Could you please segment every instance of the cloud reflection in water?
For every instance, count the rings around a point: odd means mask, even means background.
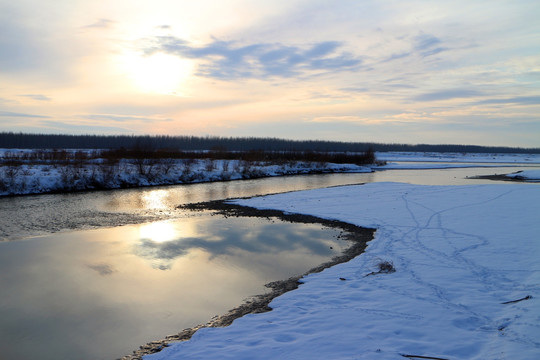
[[[243,257],[238,262],[245,262],[252,258],[258,258],[262,255],[270,257],[285,253],[299,253],[308,256],[331,256],[337,251],[330,248],[330,241],[335,242],[327,232],[321,230],[320,225],[298,224],[275,222],[270,219],[250,218],[232,218],[222,219],[198,217],[153,223],[141,226],[140,231],[140,239],[136,242],[134,253],[150,262],[153,268],[164,270],[171,270],[176,260],[197,250],[201,250],[208,256],[209,260],[224,256]]]

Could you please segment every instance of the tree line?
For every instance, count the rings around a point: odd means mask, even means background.
[[[327,152],[364,152],[370,149],[374,151],[431,152],[488,153],[540,153],[540,148],[533,148],[445,144],[393,144],[362,142],[348,142],[317,140],[293,140],[265,137],[176,136],[164,135],[78,135],[56,134],[40,134],[5,132],[0,132],[0,148],[16,149],[127,149],[201,151],[208,150],[231,151],[288,151],[293,152],[304,151]]]

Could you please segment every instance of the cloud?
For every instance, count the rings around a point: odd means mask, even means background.
[[[93,23],[85,26],[82,28],[93,29],[91,28],[98,29],[106,29],[111,27],[111,26],[116,22],[108,19],[102,18]]]
[[[53,100],[49,97],[41,94],[22,94],[24,95],[19,95],[19,96],[28,98],[33,100],[42,101],[49,101]]]
[[[413,99],[416,101],[431,101],[448,100],[458,98],[466,98],[483,95],[475,90],[463,89],[449,89],[451,90],[446,90],[427,93],[417,96]]]
[[[1,98],[0,96],[0,104],[6,104],[11,102],[11,101],[4,98]]]
[[[279,43],[272,44],[264,43],[241,46],[234,42],[215,40],[211,43],[204,46],[195,46],[182,39],[171,36],[159,36],[151,39],[149,44],[144,47],[144,52],[149,55],[158,52],[162,52],[186,58],[202,60],[197,73],[202,76],[223,79],[233,79],[250,78],[265,79],[271,77],[288,77],[308,75],[314,72],[346,71],[354,69],[361,64],[362,60],[349,53],[340,50],[342,43],[333,41],[319,42],[306,47],[290,46]]]
[[[361,93],[365,93],[370,91],[370,89],[366,87],[357,87],[351,86],[353,87],[347,87],[341,88],[338,90],[345,92]]]
[[[410,52],[404,52],[400,53],[396,53],[391,55],[385,59],[382,60],[381,63],[389,62],[395,60],[402,59],[408,57],[413,53]]]
[[[78,116],[81,118],[91,120],[100,120],[120,122],[128,122],[132,121],[147,122],[153,122],[158,120],[161,121],[170,121],[173,119],[159,119],[141,116],[127,115],[122,115],[100,114],[89,114],[85,115]]]
[[[322,123],[337,123],[335,122],[342,123],[348,122],[355,123],[365,123],[370,122],[370,119],[358,116],[342,115],[344,116],[326,116],[314,117],[311,121],[311,122]]]
[[[31,114],[21,113],[5,111],[0,111],[0,117],[13,117],[32,118],[51,118],[48,116],[39,115]]]
[[[476,102],[476,104],[509,104],[532,105],[540,105],[540,96],[523,96],[519,97],[508,98],[498,99],[489,99]]]
[[[423,57],[426,57],[437,54],[444,51],[448,50],[448,48],[440,46],[441,40],[436,37],[432,35],[425,34],[417,35],[414,39],[413,46],[414,50],[418,53]]]
[[[103,133],[128,133],[133,132],[132,129],[119,127],[109,126],[98,126],[87,124],[77,124],[69,123],[58,121],[42,121],[41,125],[49,130],[53,129],[56,131],[67,131],[71,132],[74,131],[78,133],[92,133],[96,132]],[[35,128],[39,128],[36,125]]]

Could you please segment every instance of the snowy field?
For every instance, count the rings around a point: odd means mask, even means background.
[[[378,152],[375,157],[380,161],[387,162],[382,166],[373,168],[378,169],[437,169],[460,168],[487,167],[498,166],[496,167],[513,166],[517,164],[527,166],[536,166],[540,164],[540,154],[495,154],[473,153],[437,153],[415,152]]]
[[[480,163],[533,163],[540,164],[540,154],[527,154],[497,153],[493,154],[485,153],[448,153],[426,152],[377,152],[376,155],[377,159],[385,161],[416,162],[457,162]]]
[[[289,193],[233,201],[238,204],[261,208],[313,215],[324,218],[335,219],[378,230],[365,253],[348,262],[305,277],[300,288],[277,298],[270,304],[274,311],[242,317],[226,328],[206,328],[197,332],[190,341],[175,344],[156,354],[145,356],[144,360],[201,359],[422,359],[509,359],[534,360],[540,358],[540,187],[532,184],[521,184],[457,186],[427,186],[393,183],[371,183],[364,185],[347,186]],[[395,272],[379,272],[379,264],[385,261],[394,265]]]

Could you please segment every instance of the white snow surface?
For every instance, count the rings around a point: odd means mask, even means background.
[[[533,360],[540,358],[540,187],[522,184],[457,186],[427,186],[396,183],[371,183],[364,185],[347,186],[288,193],[233,201],[238,204],[261,208],[313,215],[377,229],[375,236],[364,253],[350,261],[304,277],[300,287],[273,300],[271,312],[243,316],[226,328],[206,328],[198,331],[190,341],[176,343],[156,354],[145,356],[144,360],[202,359],[401,359],[403,354],[452,359],[510,359]],[[365,276],[377,270],[380,261],[391,261],[397,272]],[[505,304],[528,296],[527,300]]]
[[[506,153],[449,153],[427,152],[376,152],[376,159],[383,161],[418,162],[453,162],[484,163],[527,163],[536,164],[540,163],[540,154],[528,154]]]
[[[527,166],[537,166],[540,162],[540,154],[523,154],[501,153],[490,154],[488,153],[447,153],[425,152],[377,152],[376,157],[378,161],[384,161],[385,164],[373,168],[382,170],[395,169],[438,169],[461,168],[484,167],[510,167],[519,164]]]
[[[526,180],[529,181],[540,181],[540,170],[534,169],[536,170],[526,170],[515,173],[505,175],[508,177]]]

